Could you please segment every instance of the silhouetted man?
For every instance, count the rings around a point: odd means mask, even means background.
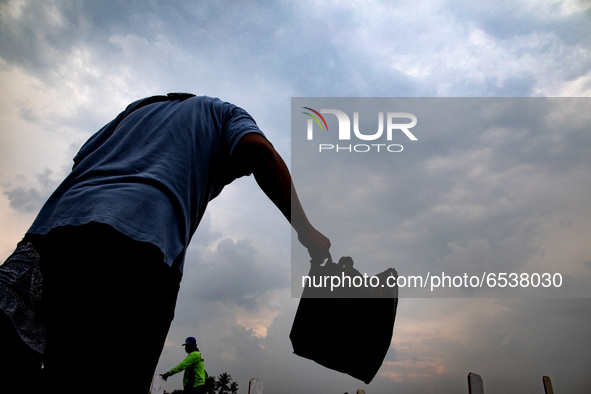
[[[77,363],[87,371],[67,374],[67,383],[85,392],[101,391],[95,379],[89,379],[89,373],[94,376],[107,365],[118,373],[110,376],[127,375],[116,386],[118,391],[144,393],[148,389],[172,319],[187,247],[210,201],[218,195],[226,185],[241,176],[253,174],[259,186],[291,223],[312,258],[325,258],[331,242],[310,224],[294,190],[289,172],[284,162],[247,112],[236,106],[218,99],[187,94],[170,94],[136,101],[88,140],[75,157],[72,171],[46,202],[26,236],[39,252],[43,279],[43,317],[47,335],[43,361],[48,388],[65,385],[64,376]],[[130,342],[137,344],[132,362],[123,353]]]
[[[183,388],[185,394],[205,394],[205,382],[206,376],[204,366],[204,359],[197,346],[196,339],[193,337],[188,337],[183,345],[188,356],[180,363],[172,369],[161,375],[165,381],[169,377],[184,370],[183,379]]]

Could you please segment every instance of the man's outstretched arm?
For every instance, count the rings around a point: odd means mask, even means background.
[[[311,225],[299,200],[288,169],[284,161],[267,139],[256,133],[250,133],[241,138],[232,155],[232,164],[238,173],[252,172],[259,186],[268,197],[280,210],[295,230],[302,245],[307,248],[311,258],[323,260],[329,256],[330,240]]]

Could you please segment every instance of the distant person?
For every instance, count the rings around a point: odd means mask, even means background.
[[[193,337],[188,337],[183,345],[188,356],[180,363],[175,367],[165,373],[160,375],[165,381],[170,376],[171,376],[184,370],[183,379],[183,388],[185,394],[201,394],[206,393],[205,384],[206,376],[204,366],[204,359],[197,346],[196,339]]]
[[[295,192],[287,166],[247,112],[232,104],[214,98],[180,93],[137,100],[90,138],[75,156],[73,169],[44,205],[25,237],[38,251],[43,282],[41,315],[46,333],[43,356],[46,386],[58,390],[66,383],[88,393],[101,391],[94,375],[108,366],[113,371],[119,393],[147,393],[173,317],[187,248],[209,202],[236,178],[253,174],[259,186],[290,222],[312,258],[327,257],[331,241],[310,224]],[[4,312],[22,339],[23,322],[7,307]],[[125,354],[131,343],[134,353],[132,360]],[[73,367],[82,367],[86,372],[70,373]],[[0,380],[11,379],[0,371]],[[93,375],[90,387],[88,373]]]

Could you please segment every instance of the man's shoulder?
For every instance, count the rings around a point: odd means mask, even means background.
[[[189,356],[190,357],[197,360],[203,358],[202,355],[199,351],[194,351],[190,353]]]

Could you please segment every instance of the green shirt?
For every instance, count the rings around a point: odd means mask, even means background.
[[[205,384],[204,359],[199,351],[193,351],[179,364],[168,372],[171,375],[175,374],[184,370],[183,381],[183,388],[200,386]]]

